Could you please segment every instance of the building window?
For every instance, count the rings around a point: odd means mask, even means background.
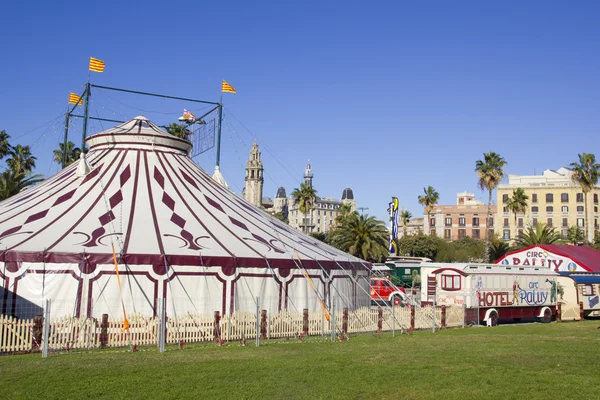
[[[458,275],[442,275],[442,284],[441,286],[443,290],[460,290],[461,288],[461,277]]]
[[[518,232],[518,237],[521,238],[523,237],[523,229],[519,229]]]
[[[464,239],[466,236],[466,230],[464,229],[459,229],[458,232],[458,236],[459,240],[462,239]]]
[[[594,194],[593,197],[593,201],[596,205],[598,202],[598,194]]]
[[[488,229],[487,232],[488,237],[493,237],[495,233],[493,229]]]
[[[506,240],[510,240],[510,229],[504,229],[503,232],[503,239]]]
[[[586,284],[582,286],[582,295],[587,296],[594,296],[595,294],[595,292],[593,284]]]
[[[579,203],[584,202],[584,194],[582,193],[577,193],[576,196],[576,201]]]
[[[465,221],[465,217],[459,217],[459,226],[464,226],[466,225]]]
[[[547,225],[549,228],[553,227],[553,219],[551,218],[547,218]]]
[[[473,217],[472,221],[472,225],[475,226],[479,226],[479,217]]]
[[[509,225],[509,218],[504,218],[503,223],[503,227],[508,227]]]
[[[564,213],[568,213],[568,206],[562,206],[561,208],[561,212]]]
[[[546,208],[546,212],[548,213],[552,213],[553,211],[553,206],[547,206]]]
[[[584,210],[584,206],[577,206],[577,212],[583,212]]]
[[[533,206],[531,209],[532,213],[538,213],[538,206]]]
[[[562,218],[562,227],[568,227],[568,218]]]
[[[563,229],[562,228],[561,233],[563,237],[567,237],[568,235],[568,229]]]
[[[577,218],[577,226],[581,228],[584,227],[584,218]]]
[[[431,218],[430,221],[430,226],[434,227],[435,225],[435,218]]]
[[[432,236],[436,236],[436,229],[431,229],[430,231],[430,235]]]
[[[538,195],[534,193],[533,195],[532,193],[531,199],[532,203],[537,203],[538,201],[537,196]]]
[[[317,214],[319,217],[320,213],[320,210],[317,210]]]
[[[451,238],[451,229],[445,229],[444,232],[444,238],[448,240],[452,239]]]
[[[472,237],[476,239],[479,239],[480,237],[480,230],[478,229],[473,229],[472,232]]]
[[[546,203],[552,203],[553,201],[553,194],[551,193],[547,193],[546,196]]]
[[[507,194],[503,194],[502,198],[502,202],[505,203],[508,201],[509,197],[509,195]]]
[[[518,227],[523,227],[523,218],[518,218]]]
[[[598,206],[594,206],[594,212],[597,213],[598,211]]]
[[[452,218],[450,217],[446,217],[445,220],[445,226],[452,226]]]
[[[504,206],[503,209],[503,213],[506,213],[504,214],[508,213],[508,207]]]
[[[490,217],[488,223],[488,227],[492,227],[494,226],[494,222],[493,217]]]
[[[535,225],[536,225],[538,221],[537,218],[532,218],[532,224]]]
[[[597,228],[598,228],[598,219],[594,219],[594,227]]]
[[[569,201],[569,197],[568,193],[561,193],[561,202],[563,202],[564,203]]]

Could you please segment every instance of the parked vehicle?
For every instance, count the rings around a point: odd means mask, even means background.
[[[584,317],[600,317],[600,274],[591,272],[559,272],[559,298],[566,306],[583,304]]]
[[[387,277],[372,277],[371,280],[370,296],[372,301],[376,303],[383,302],[396,306],[400,305],[407,304],[407,298],[405,289],[397,286]]]
[[[467,322],[484,321],[490,325],[497,325],[500,319],[512,318],[518,321],[522,318],[538,318],[544,322],[550,322],[555,315],[558,289],[557,282],[559,274],[543,267],[527,267],[508,265],[449,263],[429,263],[421,265],[421,275],[423,283],[420,293],[421,297],[421,304],[450,305],[459,305],[465,307]]]

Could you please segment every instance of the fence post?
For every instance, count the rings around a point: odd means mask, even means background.
[[[34,318],[33,333],[32,342],[32,352],[40,352],[40,344],[42,343],[43,323],[43,314],[36,314]]]
[[[445,305],[442,305],[441,308],[441,329],[445,329],[446,327],[446,312],[447,310]]]
[[[263,309],[262,311],[261,309],[261,317],[260,330],[262,340],[267,338],[267,310]]]
[[[103,314],[100,329],[100,348],[102,349],[107,347],[108,341],[108,314]]]
[[[167,318],[166,313],[166,299],[164,298],[159,299],[161,307],[160,313],[159,330],[159,351],[164,353],[165,349],[166,339],[167,335],[166,322]]]
[[[556,322],[562,322],[561,315],[562,307],[560,302],[558,302],[557,305],[557,311],[556,318]]]
[[[380,305],[378,308],[378,320],[377,324],[378,330],[378,338],[380,335],[382,330],[383,320],[383,311]]]
[[[331,332],[330,333],[331,337],[331,341],[334,342],[335,340],[336,321],[335,304],[335,298],[332,298],[332,309],[331,307],[332,312],[330,324],[331,328]]]
[[[220,342],[220,322],[221,318],[220,313],[219,311],[215,311],[214,314],[214,320],[213,337],[215,342]]]
[[[416,307],[413,305],[411,308],[410,325],[411,332],[412,331],[414,331],[415,327],[415,319]]]
[[[345,334],[349,333],[348,332],[348,308],[346,307],[345,306],[343,310],[342,327],[342,332]]]
[[[580,315],[580,320],[583,321],[584,321],[584,309],[583,302],[581,302],[579,303]]]
[[[46,299],[46,306],[44,311],[45,313],[43,327],[43,342],[42,357],[47,359],[48,355],[49,345],[50,315],[50,311],[51,303],[50,299]]]
[[[308,336],[309,327],[308,314],[308,309],[304,308],[306,309],[303,309],[303,333],[305,337]]]
[[[255,331],[256,343],[256,347],[260,347],[260,299],[257,295],[256,300],[256,322]]]

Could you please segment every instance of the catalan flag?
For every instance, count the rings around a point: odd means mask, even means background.
[[[222,82],[222,92],[233,93],[235,94],[236,92],[236,90],[229,84],[224,80]]]
[[[90,58],[89,70],[95,72],[103,72],[105,67],[105,63],[102,61],[98,59],[91,57]]]
[[[69,104],[73,104],[82,105],[83,103],[83,102],[82,98],[74,93],[71,92],[69,96]]]

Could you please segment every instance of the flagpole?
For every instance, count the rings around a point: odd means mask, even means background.
[[[223,98],[222,91],[221,91],[219,107],[219,114],[218,127],[217,138],[216,159],[216,169],[219,169],[220,165],[220,157],[221,135],[222,116],[223,110]]]
[[[83,124],[82,137],[81,150],[84,154],[85,152],[85,140],[87,136],[88,113],[89,100],[90,90],[90,84],[89,79],[86,85],[84,104],[84,120]]]
[[[70,106],[68,106],[65,121],[64,139],[63,142],[64,143],[62,163],[62,168],[65,168],[66,164],[67,150],[67,143],[68,133],[70,114]]]

